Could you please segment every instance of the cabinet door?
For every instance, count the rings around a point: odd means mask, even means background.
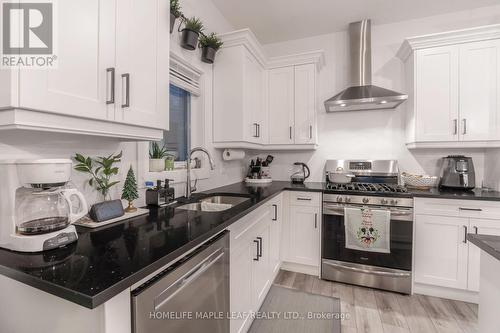
[[[169,90],[169,11],[167,3],[162,0],[117,0],[117,12],[116,16],[117,22],[116,52],[117,64],[117,90],[116,121],[148,127],[168,130]]]
[[[294,67],[285,67],[283,68],[271,69],[268,74],[268,83],[269,87],[268,92],[269,132],[269,144],[294,144],[294,88]]]
[[[111,91],[107,88],[111,81],[111,75],[106,69],[115,67],[115,6],[113,1],[99,0],[65,0],[57,3],[58,18],[57,37],[58,42],[55,50],[57,58],[57,68],[44,70],[20,70],[19,101],[20,107],[94,119],[113,119],[114,113],[114,105],[105,103],[111,100]]]
[[[487,140],[496,140],[500,139],[500,106],[499,102],[500,90],[500,48],[500,44],[498,40],[491,40],[478,42],[462,44],[460,47],[460,112],[461,124],[460,139],[464,141]]]
[[[295,107],[295,144],[309,144],[315,142],[316,132],[316,123],[315,119],[316,115],[316,99],[315,92],[316,78],[315,74],[316,70],[314,64],[307,64],[305,65],[295,66],[294,95]]]
[[[421,142],[436,141],[458,141],[458,92],[459,88],[458,73],[458,46],[446,46],[420,50],[416,52],[416,128],[417,141]]]
[[[256,249],[247,239],[245,242],[234,247],[232,243],[230,255],[231,259],[230,264],[230,311],[238,315],[230,321],[230,329],[231,333],[245,332],[245,328],[248,324],[249,318],[240,314],[248,313],[253,310],[253,305],[254,299],[252,287],[252,278],[251,280],[253,263],[252,262],[256,255]]]
[[[319,208],[312,206],[291,206],[289,219],[290,221],[290,260],[295,263],[314,266],[319,266],[320,258],[320,223]]]
[[[281,244],[282,218],[283,197],[281,195],[276,199],[274,199],[271,203],[270,207],[271,211],[270,248],[269,252],[270,256],[270,264],[272,272],[272,279],[276,275],[280,268],[281,262],[281,258],[280,254]]]
[[[245,137],[248,142],[259,143],[267,143],[267,124],[265,112],[263,96],[264,88],[264,71],[262,67],[252,54],[245,50],[245,62],[243,102],[245,110],[244,119],[246,132]]]
[[[470,221],[466,218],[424,215],[416,215],[415,252],[415,282],[438,286],[461,289],[467,289],[467,269],[468,245],[465,240],[467,229]]]
[[[272,282],[271,279],[270,252],[270,224],[265,222],[265,227],[261,229],[255,238],[255,247],[259,247],[260,256],[259,256],[258,260],[253,260],[252,279],[253,286],[252,290],[254,298],[254,311],[257,311],[260,307]],[[267,215],[268,219],[271,215]]]
[[[468,289],[472,291],[479,291],[480,271],[480,257],[481,251],[478,247],[474,245],[469,243],[469,255],[468,278]],[[477,233],[481,234],[488,235],[500,236],[500,221],[496,220],[474,219],[470,219],[470,233]]]

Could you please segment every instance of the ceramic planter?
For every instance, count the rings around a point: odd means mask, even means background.
[[[149,171],[152,172],[160,172],[165,170],[165,164],[164,159],[150,159],[149,162]]]
[[[198,32],[188,29],[182,29],[181,44],[181,45],[184,49],[191,50],[195,50],[198,42],[199,34]]]
[[[174,25],[175,25],[176,17],[174,14],[170,13],[170,33],[174,32],[173,31]]]
[[[207,46],[206,46],[202,48],[202,53],[201,60],[206,63],[213,64],[217,50],[211,47]]]

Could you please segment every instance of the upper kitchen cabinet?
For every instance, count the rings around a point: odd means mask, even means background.
[[[500,147],[500,24],[483,27],[410,38],[406,39],[397,55],[405,62],[406,85],[410,95],[407,105],[406,130],[406,143],[409,148],[439,147],[443,148],[490,147]]]
[[[269,137],[269,143],[273,145],[292,144],[316,144],[316,68],[314,64],[307,64],[303,65],[291,66],[270,69],[268,75],[268,101],[269,123],[270,132]]]
[[[274,149],[281,150],[315,149],[317,144],[316,135],[316,76],[324,61],[323,51],[272,58],[266,56],[256,38],[250,30],[245,29],[221,35],[224,45],[218,56],[218,60],[214,68],[214,114],[213,137],[215,147],[220,148]]]
[[[252,50],[249,45],[256,42],[255,38],[251,33],[232,35],[235,39],[228,40],[226,35],[224,41],[226,45],[218,54],[218,60],[214,70],[214,101],[213,138],[215,143],[223,143],[233,146],[243,143],[252,144],[264,144],[268,143],[266,114],[264,103],[264,87],[265,81],[264,64],[265,64],[263,55]]]
[[[163,138],[163,130],[168,130],[169,30],[168,4],[160,0],[137,1],[132,0],[105,1],[101,0],[65,0],[57,5],[57,24],[54,28],[56,41],[54,52],[58,59],[54,68],[0,70],[0,79],[8,88],[8,98],[0,98],[0,129],[23,129],[105,136],[128,140],[154,140]]]

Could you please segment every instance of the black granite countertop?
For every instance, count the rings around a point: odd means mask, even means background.
[[[0,249],[0,273],[13,279],[89,308],[94,308],[201,244],[247,214],[284,190],[332,193],[349,193],[326,190],[324,183],[312,182],[301,185],[294,185],[289,182],[275,181],[265,186],[248,186],[244,183],[237,183],[207,191],[202,194],[233,194],[249,196],[251,200],[223,212],[198,212],[174,209],[176,207],[152,208],[148,214],[98,229],[77,228],[79,237],[77,242],[67,247],[36,254],[14,252]],[[475,191],[470,193],[444,192],[436,190],[426,191],[411,191],[407,193],[389,194],[402,197],[423,197],[484,200],[500,200],[500,192]],[[389,195],[384,193],[371,195]]]
[[[500,192],[496,191],[480,189],[475,189],[471,191],[456,191],[444,190],[437,188],[431,188],[433,189],[427,190],[408,189],[408,194],[413,197],[426,197],[430,198],[451,199],[475,200],[490,201],[500,201]]]
[[[210,190],[204,193],[219,194],[227,193],[248,196],[252,199],[223,212],[201,212],[178,210],[173,207],[157,208],[150,209],[149,214],[130,219],[126,221],[96,229],[77,227],[79,240],[67,247],[35,254],[21,253],[0,249],[0,273],[13,279],[89,308],[94,308],[201,244],[285,189],[296,190],[323,191],[322,183],[311,183],[304,186],[276,181],[264,187],[252,187],[239,183]]]
[[[468,234],[467,239],[472,243],[495,258],[500,261],[500,236],[487,235],[475,234]]]

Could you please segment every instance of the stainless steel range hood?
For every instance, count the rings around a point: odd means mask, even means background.
[[[350,49],[351,71],[350,75],[351,79],[351,86],[333,97],[325,101],[325,107],[327,112],[383,109],[390,109],[395,108],[406,100],[409,96],[404,94],[387,89],[372,85],[371,60],[371,24],[370,20],[365,20],[349,24]]]

